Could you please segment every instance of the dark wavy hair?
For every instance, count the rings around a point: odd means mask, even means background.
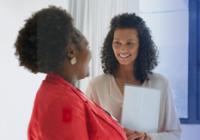
[[[149,80],[148,77],[148,73],[152,75],[152,71],[158,64],[158,52],[157,48],[152,39],[151,32],[149,28],[146,25],[145,21],[134,13],[131,14],[125,13],[124,14],[118,15],[114,17],[111,21],[110,26],[110,30],[107,35],[104,41],[103,46],[101,50],[101,58],[102,66],[104,73],[108,73],[113,74],[113,73],[117,68],[119,64],[119,63],[115,56],[113,51],[112,46],[114,35],[114,33],[117,28],[122,29],[127,28],[136,29],[138,33],[139,43],[139,52],[137,57],[135,61],[134,70],[135,75],[136,79],[141,81],[139,82],[143,83],[145,80]]]
[[[62,65],[63,60],[67,57],[66,54],[66,50],[70,43],[74,43],[78,47],[80,41],[77,39],[81,36],[80,32],[73,27],[73,19],[70,14],[68,14],[63,8],[52,6],[47,7],[49,8],[45,8],[35,13],[29,18],[24,22],[26,22],[23,28],[19,31],[17,39],[15,45],[16,50],[15,54],[19,60],[21,66],[23,66],[29,70],[34,73],[42,72],[43,73],[51,73],[56,71],[60,69]]]

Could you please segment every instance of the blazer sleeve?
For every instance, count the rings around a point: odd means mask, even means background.
[[[43,117],[41,122],[41,131],[43,139],[44,140],[81,140],[89,140],[88,135],[87,129],[85,108],[83,102],[78,100],[69,99],[66,97],[61,97],[52,102],[47,111]]]
[[[164,117],[164,125],[162,129],[163,129],[161,133],[154,133],[150,134],[151,138],[153,138],[153,140],[180,140],[182,130],[181,129],[180,121],[178,116],[177,113],[173,98],[170,87],[167,80],[167,82],[164,91],[165,97],[163,102],[164,108],[165,109],[164,113],[162,117]]]

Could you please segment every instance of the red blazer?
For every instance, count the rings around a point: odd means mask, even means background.
[[[122,127],[113,119],[107,114],[104,111],[101,107],[87,99],[84,95],[80,90],[75,88],[64,80],[58,75],[54,73],[46,75],[46,79],[42,83],[36,95],[36,96],[32,113],[28,128],[28,140],[127,140],[126,135]]]

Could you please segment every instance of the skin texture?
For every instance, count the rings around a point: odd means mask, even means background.
[[[56,72],[58,74],[64,79],[72,85],[72,86],[76,87],[76,83],[78,79],[79,80],[89,76],[90,74],[89,66],[88,66],[91,59],[91,52],[89,49],[88,43],[87,39],[83,36],[83,38],[78,40],[80,40],[80,48],[78,48],[73,44],[67,47],[66,55],[69,56],[63,62],[60,71]],[[76,58],[76,62],[73,66],[70,62],[70,58],[71,60],[74,56]]]
[[[118,68],[114,71],[114,75],[119,75],[119,78],[115,78],[115,80],[122,94],[124,94],[124,83],[129,84],[141,86],[142,85],[140,81],[139,80],[135,80],[134,67],[134,63],[138,55],[139,46],[139,42],[137,30],[136,29],[126,28],[124,29],[116,29],[114,33],[114,37],[113,41],[112,46],[114,53],[115,56],[119,63],[119,64]],[[128,57],[124,58],[123,59],[120,55],[126,56],[129,55]]]

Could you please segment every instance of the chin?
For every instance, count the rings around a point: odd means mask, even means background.
[[[83,79],[90,76],[90,72],[88,72],[83,74],[81,75],[83,76],[79,77],[79,80]]]
[[[118,61],[120,65],[129,65],[133,63],[134,62],[122,62]]]
[[[86,77],[89,77],[90,76],[90,72],[87,72]]]

